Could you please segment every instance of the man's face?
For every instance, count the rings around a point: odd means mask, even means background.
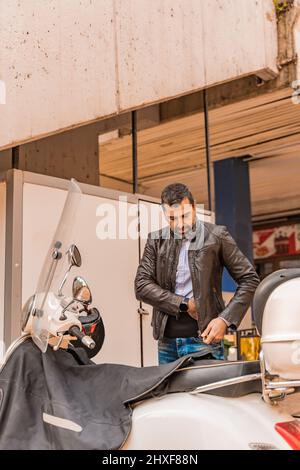
[[[177,234],[181,238],[186,237],[193,229],[193,224],[195,223],[196,213],[195,207],[190,202],[188,198],[184,198],[180,204],[175,204],[171,206],[164,204],[164,213],[172,231]]]

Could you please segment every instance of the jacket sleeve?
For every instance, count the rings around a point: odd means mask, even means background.
[[[151,237],[151,233],[149,233],[142,258],[138,267],[134,283],[135,291],[135,295],[137,299],[151,305],[156,308],[164,312],[177,317],[179,316],[179,306],[184,296],[177,295],[159,286],[156,281],[156,249],[154,240]]]
[[[237,288],[233,297],[219,316],[226,320],[231,325],[236,328],[238,327],[251,303],[253,297],[260,280],[253,266],[246,256],[241,252],[236,243],[228,231],[227,227],[223,226],[220,236],[221,240],[221,257],[224,265],[237,284]]]

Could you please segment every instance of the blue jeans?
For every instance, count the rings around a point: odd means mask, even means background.
[[[202,353],[197,357],[204,356],[211,354],[213,359],[224,360],[224,344],[223,340],[218,343],[205,344],[202,338],[194,337],[187,338],[166,338],[158,341],[158,354],[159,364],[163,364],[171,362],[176,360],[183,356],[195,353]]]

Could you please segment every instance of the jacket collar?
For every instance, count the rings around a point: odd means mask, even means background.
[[[203,246],[204,240],[204,223],[196,214],[196,218],[194,226],[194,230],[189,234],[188,239],[190,242],[190,248],[188,249],[199,249]],[[181,243],[183,239],[182,237],[172,231],[169,226],[165,226],[163,230],[163,234],[164,236],[168,236],[172,239],[176,241],[177,243]]]

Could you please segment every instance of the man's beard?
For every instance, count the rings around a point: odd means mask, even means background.
[[[193,234],[195,234],[196,226],[196,221],[191,225],[186,225],[184,228],[184,232],[180,230],[175,229],[175,232],[178,237],[184,239],[188,239]]]

